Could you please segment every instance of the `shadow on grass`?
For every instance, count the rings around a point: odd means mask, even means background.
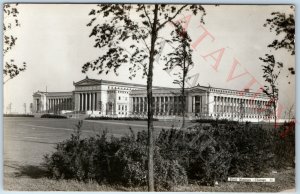
[[[27,165],[23,166],[20,166],[16,167],[17,172],[14,173],[15,177],[29,177],[34,179],[43,178],[49,178],[49,175],[45,169],[39,166],[31,165]]]

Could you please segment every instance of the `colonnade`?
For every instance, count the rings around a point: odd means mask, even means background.
[[[249,117],[249,118],[256,117],[264,116],[265,113],[262,112],[265,112],[268,108],[269,110],[268,103],[266,100],[249,99],[240,98],[226,97],[218,96],[214,96],[214,113],[219,114],[230,114],[236,117],[238,116]]]
[[[97,93],[90,92],[86,92],[84,93],[79,93],[79,109],[80,111],[97,110]]]
[[[53,111],[68,110],[72,110],[73,108],[72,102],[72,98],[64,97],[60,97],[58,98],[49,98],[47,101],[47,110]]]
[[[153,99],[154,111],[154,115],[177,115],[181,114],[181,103],[180,96],[154,96]],[[145,97],[132,97],[132,114],[142,114],[147,115],[148,108],[147,103],[147,98]],[[186,106],[187,108],[187,104],[186,102]]]

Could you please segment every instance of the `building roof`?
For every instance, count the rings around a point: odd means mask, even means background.
[[[147,85],[141,84],[129,83],[123,82],[113,81],[98,79],[91,79],[86,76],[86,78],[77,82],[73,82],[73,85],[76,86],[81,84],[84,83],[90,82],[91,85],[98,84],[102,85],[103,84],[119,85],[126,86],[136,87],[145,88],[147,87]],[[175,88],[169,87],[153,86],[153,89],[173,89]]]
[[[48,92],[42,91],[38,91],[34,93],[33,96],[36,97],[43,95],[47,95],[45,96],[50,97],[54,96],[52,97],[56,96],[54,97],[61,96],[71,96],[72,94],[72,92]]]

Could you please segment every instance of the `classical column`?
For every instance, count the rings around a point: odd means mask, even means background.
[[[94,111],[94,93],[90,93],[91,97],[91,110]]]
[[[51,104],[52,108],[51,108],[54,113],[54,107],[55,107],[54,103],[54,99],[51,99],[51,102],[52,106]]]
[[[82,107],[82,96],[80,92],[79,94],[79,104],[78,102],[79,106],[79,111],[83,110],[82,109],[81,105]]]
[[[144,109],[145,103],[144,105],[145,100],[144,102],[144,97],[141,97],[141,102],[142,104],[141,111],[144,116]]]
[[[163,106],[163,115],[166,115],[167,111],[167,98],[165,95],[163,98],[164,101]]]
[[[152,101],[153,111],[154,109],[153,114],[154,116],[156,113],[156,97],[152,97]],[[148,108],[149,108],[149,107],[148,106]]]
[[[95,92],[94,94],[94,109],[96,112],[97,108],[97,97]]]
[[[84,111],[85,105],[85,98],[84,93],[81,93],[82,99],[81,98],[82,107],[81,111]]]
[[[89,93],[89,110],[92,110],[92,93]]]
[[[81,92],[80,94],[80,111],[84,110],[83,109],[83,96]]]
[[[85,110],[84,109],[84,95],[85,94],[81,93],[81,111]]]
[[[135,112],[135,97],[131,97],[131,104],[132,106],[131,109],[133,115]]]
[[[138,97],[136,98],[137,102],[137,113],[140,113],[140,98]]]
[[[174,96],[170,97],[172,98],[172,115],[175,115],[175,97]]]
[[[90,110],[89,109],[89,100],[90,102],[89,97],[89,93],[86,93],[86,105],[87,103],[86,107],[86,111]]]
[[[89,93],[89,110],[92,110],[92,93]]]
[[[159,96],[158,99],[158,114],[161,115],[162,111],[162,103],[161,96]]]
[[[84,93],[84,111],[88,110],[87,109],[87,93]]]
[[[65,98],[63,96],[62,101],[62,110],[65,110]]]
[[[67,105],[67,98],[65,96],[64,103],[65,110],[68,110]]]
[[[143,109],[144,103],[143,105],[144,101],[143,103],[143,99],[144,98],[140,97],[140,113],[143,114]]]
[[[55,97],[53,100],[53,110],[56,111],[57,106],[56,99]]]

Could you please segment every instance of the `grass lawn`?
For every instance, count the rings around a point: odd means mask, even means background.
[[[65,119],[52,119],[30,118],[4,118],[4,189],[12,191],[147,191],[147,187],[127,187],[116,185],[100,185],[94,182],[85,183],[72,180],[55,180],[47,178],[45,172],[40,165],[43,160],[43,155],[53,152],[55,144],[69,138],[73,130],[74,126],[79,120]],[[241,183],[229,182],[219,183],[219,185],[214,187],[208,186],[200,186],[196,184],[192,184],[182,187],[175,187],[171,191],[193,191],[212,192],[216,191],[229,192],[278,192],[283,190],[295,188],[295,169],[287,169],[274,174],[270,172],[254,178],[276,178],[275,183]],[[131,127],[135,132],[147,129],[147,121],[114,121],[106,120],[104,121],[84,121],[82,131],[84,137],[93,136],[107,129],[109,134],[117,136],[121,136],[130,132],[127,128]],[[180,121],[154,121],[156,134],[163,128],[170,128],[173,126],[180,126]],[[192,123],[187,122],[187,126]]]
[[[4,182],[4,190],[15,191],[147,191],[147,187],[126,187],[118,185],[111,185],[99,184],[92,182],[85,183],[74,180],[56,180],[43,177],[38,177],[42,174],[40,173],[36,176],[33,174],[21,175],[17,173],[10,173],[5,175]],[[270,177],[275,178],[275,183],[253,183],[231,182],[227,182],[221,183],[217,186],[202,186],[195,184],[190,184],[186,186],[182,187],[175,187],[170,191],[191,192],[277,192],[289,189],[295,188],[295,169],[286,169],[275,174],[271,173],[265,173],[260,177]]]

